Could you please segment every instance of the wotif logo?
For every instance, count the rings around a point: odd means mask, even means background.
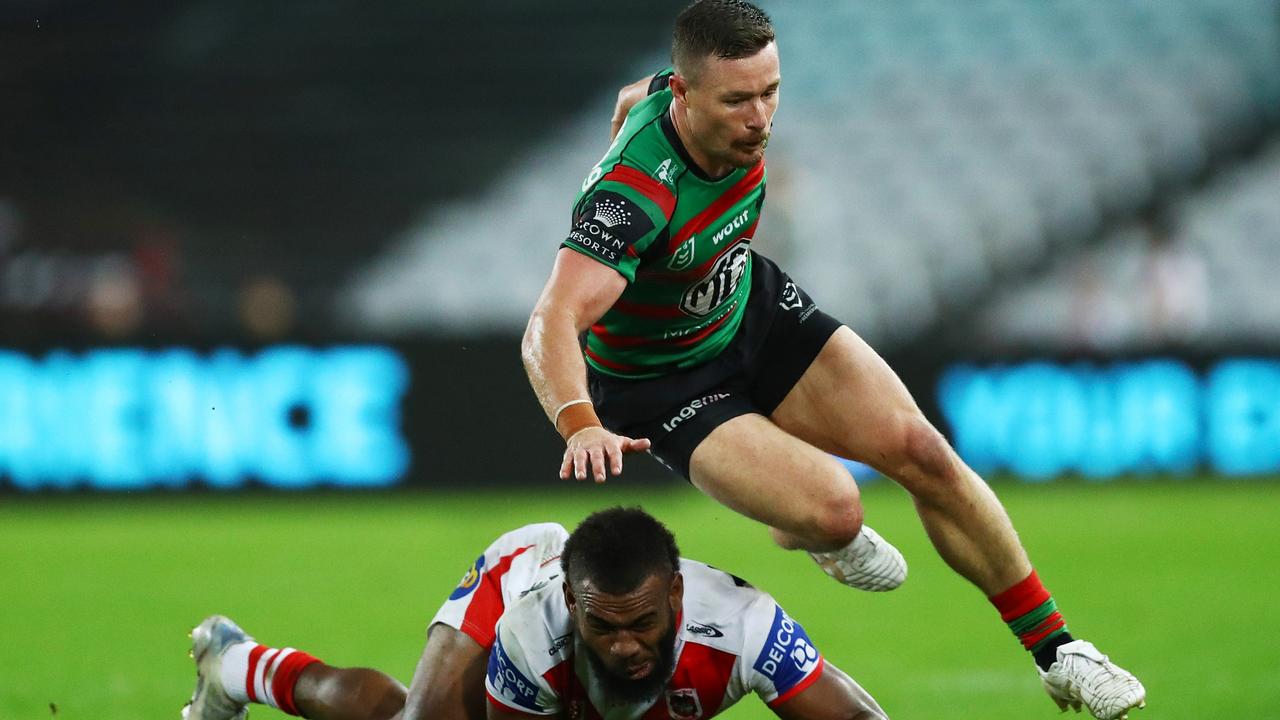
[[[732,235],[741,228],[746,225],[749,215],[749,209],[735,217],[717,232],[713,235],[712,240],[713,244],[717,245],[723,240]]]

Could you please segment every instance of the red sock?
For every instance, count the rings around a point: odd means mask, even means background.
[[[1072,637],[1068,631],[1065,622],[1049,592],[1044,588],[1034,569],[1028,577],[1006,590],[989,598],[1013,633],[1017,636],[1025,648],[1032,653],[1038,665],[1045,669],[1053,662],[1057,646],[1071,641]]]
[[[246,689],[249,700],[275,707],[290,715],[300,715],[294,703],[294,689],[298,679],[305,668],[320,661],[311,655],[291,648],[277,649],[259,645],[250,650],[246,678]]]

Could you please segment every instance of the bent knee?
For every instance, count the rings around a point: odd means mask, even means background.
[[[853,541],[861,530],[863,519],[863,511],[857,488],[851,478],[837,490],[830,493],[821,500],[814,509],[810,524],[815,540],[833,549],[843,547]]]
[[[893,454],[896,460],[893,464],[897,471],[894,478],[912,490],[932,490],[943,491],[957,483],[961,479],[960,466],[948,441],[923,415],[915,415],[905,421],[895,440],[897,446]]]

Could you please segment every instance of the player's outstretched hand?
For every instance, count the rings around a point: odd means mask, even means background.
[[[648,450],[652,444],[645,438],[635,439],[615,434],[602,427],[596,426],[583,429],[570,437],[565,450],[559,475],[563,479],[569,479],[571,474],[578,480],[586,480],[590,474],[598,484],[606,481],[606,473],[616,476],[621,474],[624,454],[630,452],[640,452]]]

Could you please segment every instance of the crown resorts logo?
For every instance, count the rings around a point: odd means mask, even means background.
[[[621,224],[629,224],[633,213],[611,198],[605,197],[596,202],[594,206],[595,211],[593,219],[607,228],[612,228]]]

